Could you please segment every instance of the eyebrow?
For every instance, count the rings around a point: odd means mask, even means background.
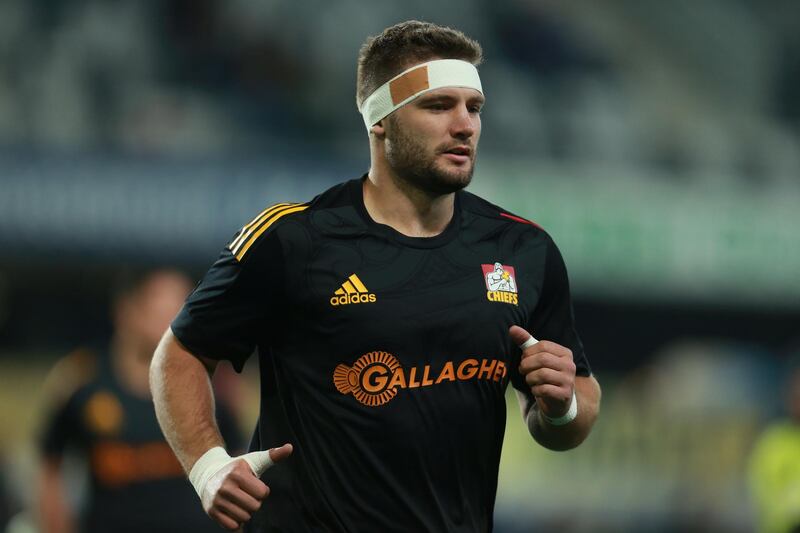
[[[426,94],[419,97],[417,100],[420,104],[424,104],[438,102],[443,102],[452,103],[459,99],[455,97],[447,94]],[[466,99],[468,104],[472,104],[476,103],[482,105],[485,103],[485,97],[478,95]]]

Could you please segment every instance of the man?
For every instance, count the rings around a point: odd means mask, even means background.
[[[472,178],[484,98],[476,66],[481,60],[481,46],[456,30],[413,21],[392,26],[363,45],[359,59],[357,101],[370,137],[371,167],[367,176],[338,185],[305,204],[278,204],[265,210],[238,233],[191,296],[161,342],[151,368],[151,383],[160,424],[199,494],[205,511],[225,528],[264,532],[327,531],[479,532],[490,531],[505,422],[504,390],[510,381],[518,391],[524,417],[535,440],[549,448],[563,450],[577,446],[587,435],[597,415],[600,394],[574,327],[565,267],[556,246],[541,228],[463,191]],[[214,426],[208,377],[219,359],[230,359],[238,370],[257,347],[262,381],[261,417],[250,447],[253,453],[243,460],[228,457]],[[510,281],[493,290],[487,282],[497,262]]]
[[[137,273],[127,272],[120,277],[114,301],[113,318],[114,332],[107,358],[84,349],[77,350],[57,363],[48,377],[49,411],[44,430],[39,485],[40,530],[46,533],[83,532],[138,532],[215,531],[217,527],[197,506],[191,487],[186,482],[181,466],[161,434],[153,411],[148,382],[150,359],[164,329],[177,312],[191,287],[185,275],[169,270]],[[89,483],[82,511],[76,519],[70,505],[75,499],[75,490],[69,485],[77,480],[64,465],[67,457],[76,458],[86,465]],[[220,424],[231,446],[237,447],[239,438],[235,425],[225,409],[220,409]]]
[[[786,381],[785,404],[789,418],[771,423],[758,438],[751,454],[749,467],[750,487],[757,518],[758,532],[763,533],[800,533],[800,368],[794,360]]]

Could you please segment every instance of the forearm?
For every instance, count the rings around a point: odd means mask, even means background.
[[[598,383],[594,377],[575,377],[575,392],[578,405],[577,415],[574,420],[564,425],[558,426],[550,424],[544,417],[535,401],[530,402],[527,407],[525,418],[530,433],[539,444],[551,450],[560,451],[568,450],[576,447],[584,441],[589,434],[598,415],[601,395],[601,391]]]
[[[60,460],[50,458],[46,458],[39,474],[39,496],[38,500],[39,510],[39,525],[42,533],[70,533],[74,531],[74,518],[66,500],[60,469]]]
[[[199,359],[187,351],[179,344],[169,329],[162,339],[154,355],[150,370],[150,385],[157,418],[165,437],[187,474],[199,457],[212,447],[225,445],[215,421],[215,405],[210,376],[213,367],[208,367]]]

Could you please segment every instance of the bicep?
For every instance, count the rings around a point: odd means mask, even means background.
[[[151,363],[151,385],[155,387],[160,385],[163,380],[169,379],[170,375],[197,372],[202,370],[211,377],[218,361],[194,353],[184,346],[173,333],[172,328],[168,328],[161,340],[157,348]]]

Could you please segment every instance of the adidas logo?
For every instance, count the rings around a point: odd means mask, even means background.
[[[372,303],[376,302],[376,295],[369,292],[362,282],[356,274],[352,274],[332,296],[330,302],[332,306],[365,303]]]

